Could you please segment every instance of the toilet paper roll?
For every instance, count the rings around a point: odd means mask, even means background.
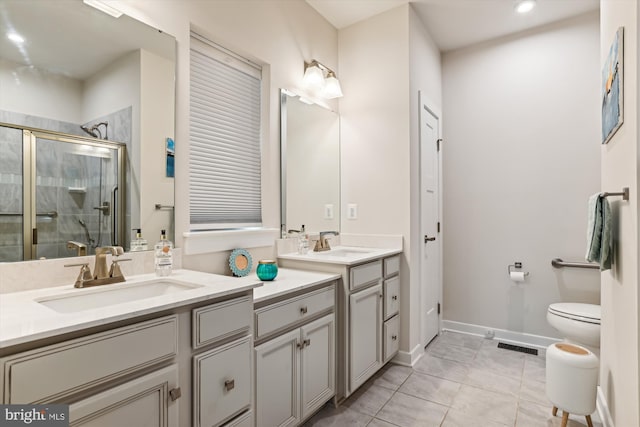
[[[524,282],[525,280],[525,272],[519,271],[511,271],[510,274],[510,279],[515,282]]]

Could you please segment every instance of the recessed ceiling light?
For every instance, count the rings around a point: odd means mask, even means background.
[[[536,4],[536,0],[521,0],[516,2],[515,8],[516,12],[523,14],[529,12],[534,8]]]
[[[21,44],[25,42],[25,41],[24,37],[23,37],[17,33],[13,32],[9,32],[11,33],[7,33],[7,38],[13,42],[17,44]]]

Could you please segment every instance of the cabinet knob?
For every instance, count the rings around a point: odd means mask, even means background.
[[[229,380],[226,380],[224,384],[226,391],[230,391],[230,390],[234,389],[235,385],[235,380],[233,379]]]
[[[310,346],[310,339],[308,338],[303,341],[303,346]]]
[[[392,335],[391,339],[395,341],[396,339],[397,341],[397,335]]]
[[[181,397],[181,391],[180,387],[176,387],[178,388],[174,388],[169,391],[169,395],[172,401],[174,401]]]
[[[397,295],[393,295],[392,298],[392,300],[397,300],[398,298],[398,296]]]
[[[308,308],[305,306],[300,308],[300,313],[302,314],[306,314],[308,312]]]

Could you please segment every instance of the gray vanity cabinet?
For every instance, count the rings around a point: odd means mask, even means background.
[[[256,425],[273,427],[296,426],[308,418],[335,395],[335,281],[324,284],[320,289],[293,296],[277,302],[263,304],[255,310],[256,334],[255,360],[256,368]]]

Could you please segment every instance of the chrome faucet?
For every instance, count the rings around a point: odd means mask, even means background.
[[[125,278],[119,266],[119,262],[128,261],[132,259],[116,259],[124,253],[123,248],[118,246],[109,246],[96,248],[94,272],[92,275],[88,263],[82,263],[65,265],[65,267],[81,266],[81,269],[74,285],[76,288],[80,288],[124,282]],[[108,253],[114,256],[110,268],[107,267],[107,257]]]
[[[329,235],[337,236],[340,233],[337,231],[323,231],[319,233],[319,239],[317,240],[313,250],[315,252],[327,251],[331,249],[328,241],[326,236]]]

